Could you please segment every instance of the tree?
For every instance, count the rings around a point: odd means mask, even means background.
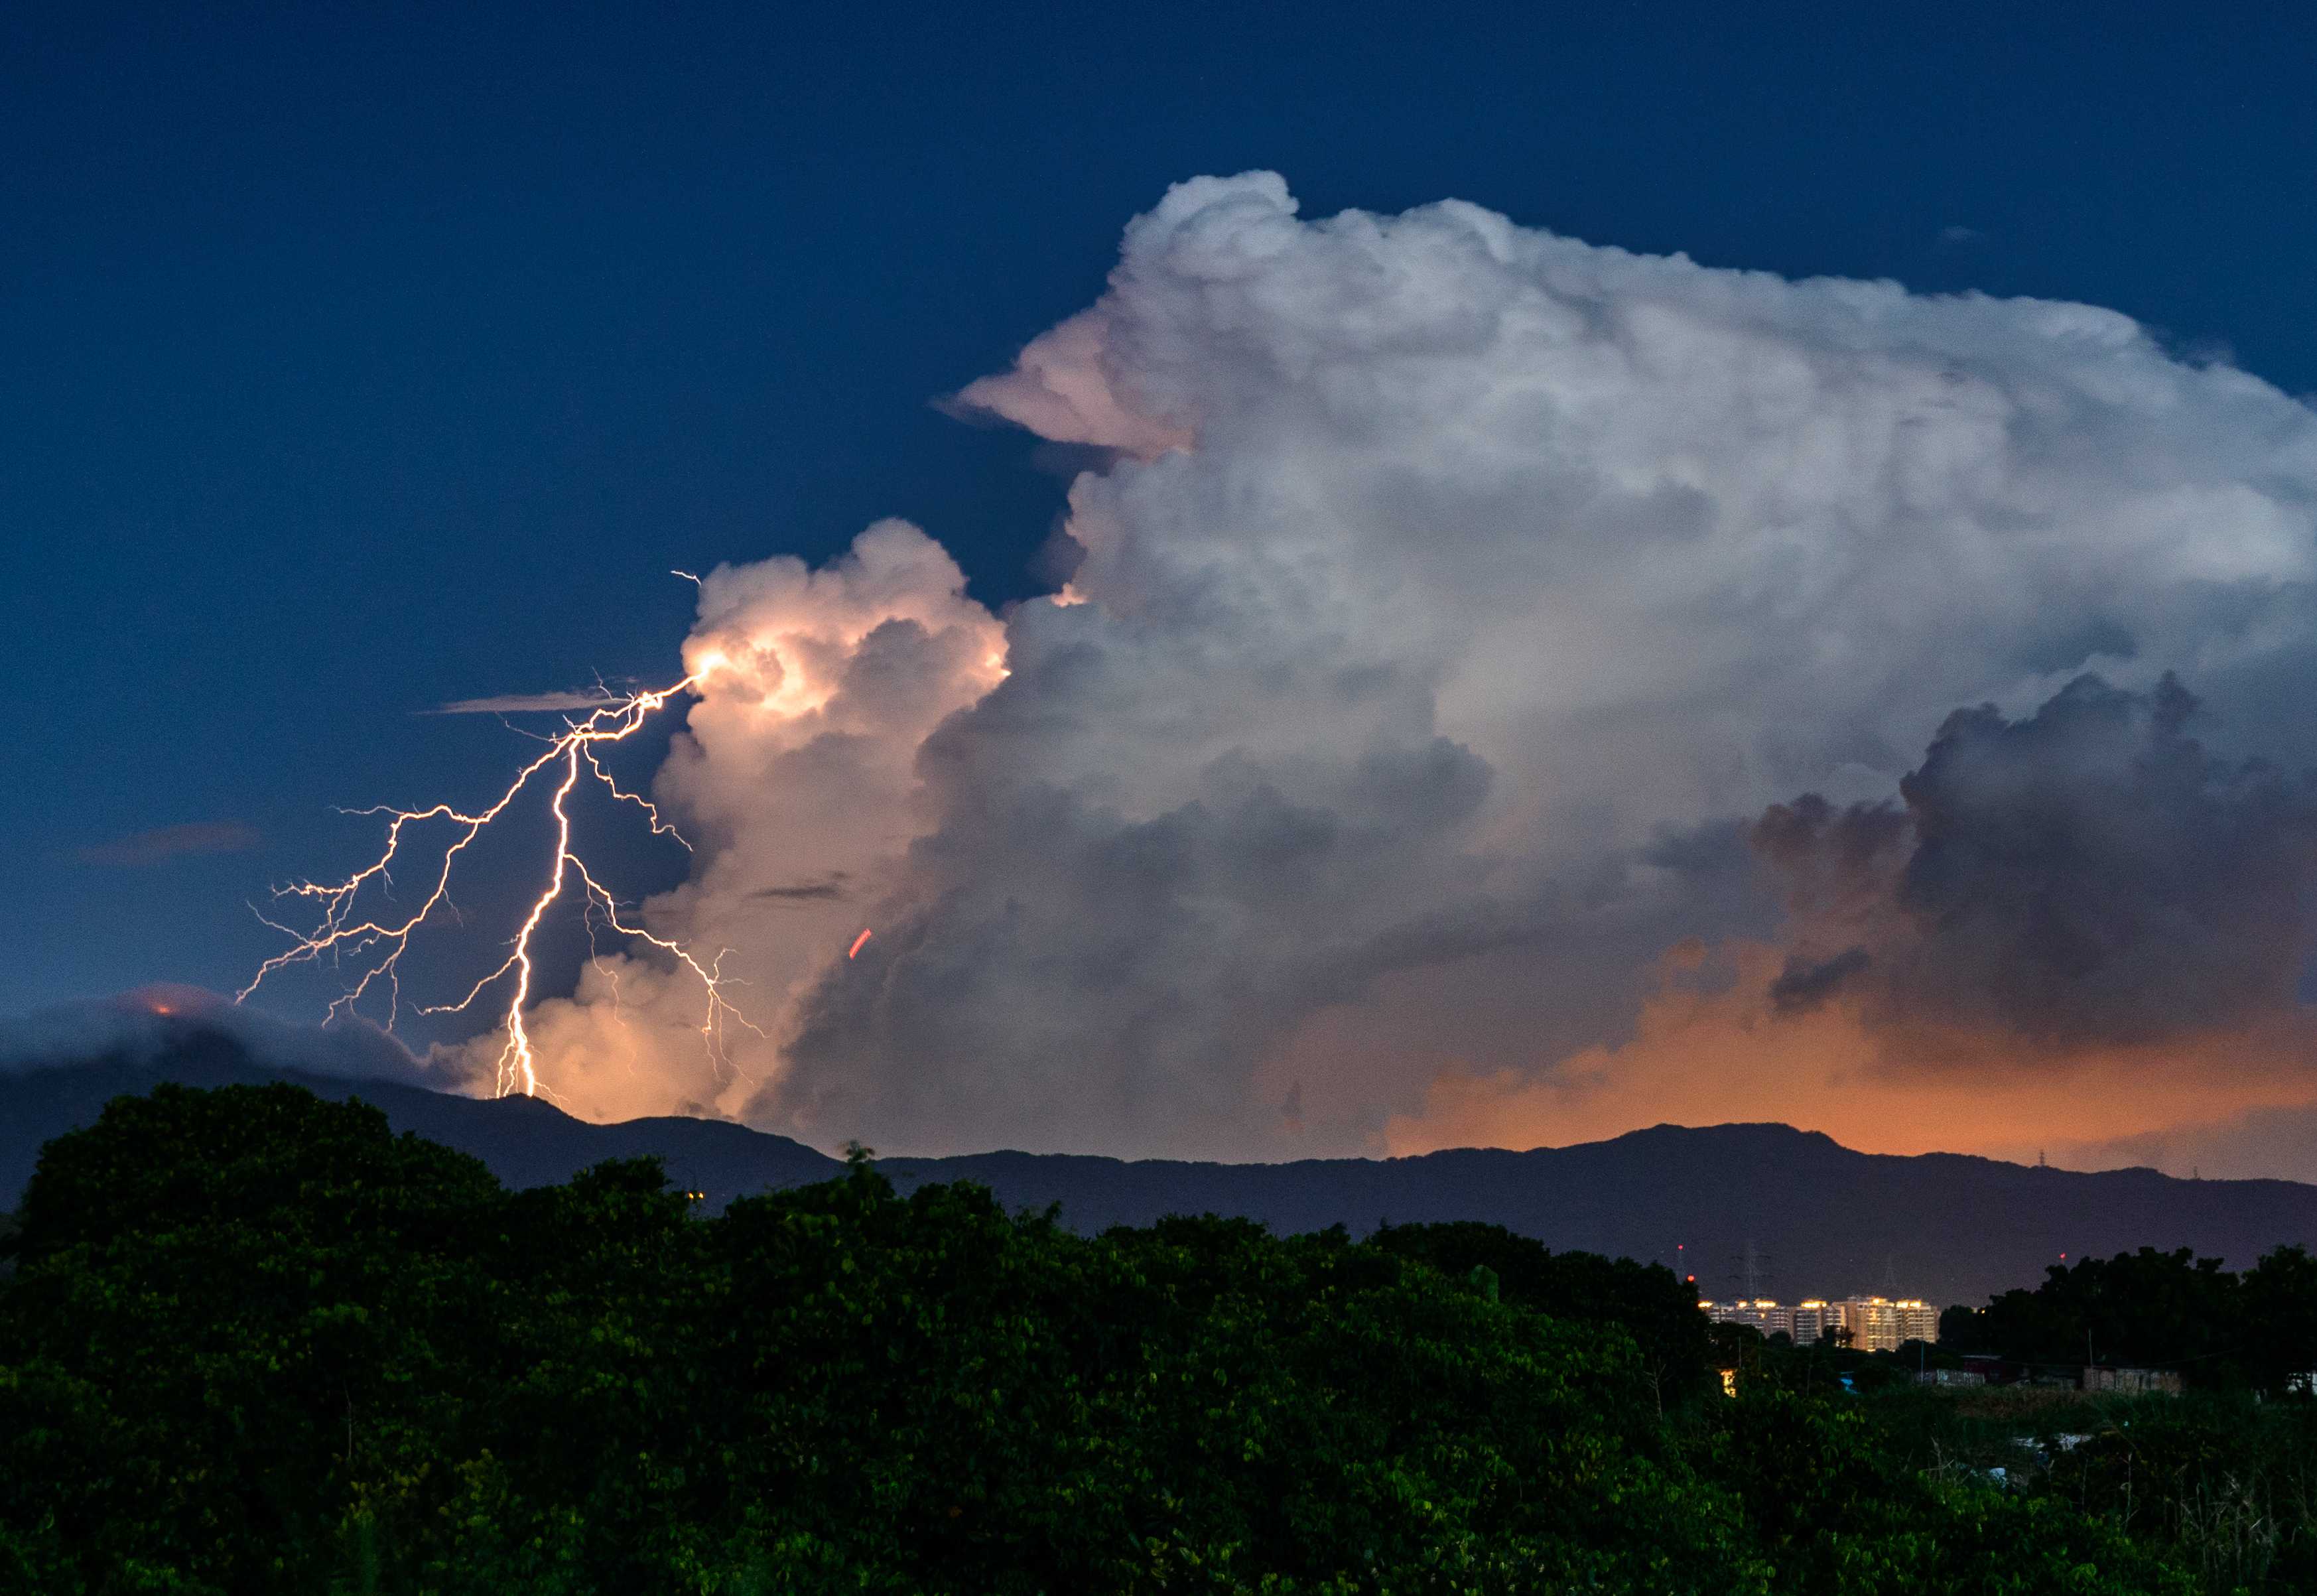
[[[1940,1316],[1937,1339],[1940,1349],[1954,1353],[1972,1353],[1985,1350],[1980,1312],[1965,1305],[1954,1305],[1943,1310]]]
[[[125,1098],[47,1151],[25,1200],[22,1269],[0,1287],[0,1587],[62,1592],[940,1592],[1730,1591],[2172,1592],[2179,1583],[2095,1520],[1927,1481],[1829,1403],[1764,1390],[1665,1415],[1648,1358],[1708,1347],[1703,1314],[1641,1266],[1555,1254],[1484,1227],[1409,1227],[1368,1245],[1338,1232],[1282,1239],[1247,1221],[1188,1216],[1088,1238],[962,1184],[898,1192],[861,1157],[836,1179],[699,1214],[651,1160],[604,1163],[565,1185],[509,1195],[469,1159],[389,1132],[373,1110],[272,1087]]]
[[[1706,1389],[1707,1317],[1698,1310],[1695,1289],[1663,1267],[1581,1252],[1553,1253],[1542,1243],[1494,1224],[1469,1222],[1382,1226],[1370,1239],[1372,1245],[1400,1257],[1418,1260],[1449,1275],[1463,1275],[1479,1267],[1491,1270],[1505,1301],[1580,1323],[1616,1325],[1633,1336],[1646,1368],[1669,1399],[1691,1398]]]
[[[2134,1252],[2050,1267],[2041,1287],[2001,1293],[1976,1317],[1968,1332],[1976,1347],[2028,1363],[2074,1365],[2091,1359],[2108,1365],[2179,1367],[2196,1383],[2214,1386],[2244,1382],[2250,1336],[2244,1323],[2239,1277],[2223,1269],[2219,1259],[2196,1259],[2187,1249],[2168,1252],[2143,1247]]]
[[[2317,1260],[2302,1246],[2286,1246],[2270,1252],[2242,1278],[2240,1297],[2241,1330],[2245,1344],[2244,1367],[2250,1384],[2274,1395],[2296,1387],[2306,1394],[2317,1365]]]

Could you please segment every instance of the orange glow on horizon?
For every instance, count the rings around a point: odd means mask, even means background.
[[[1387,1152],[1396,1156],[1458,1146],[1560,1146],[1601,1140],[1653,1125],[1782,1121],[1871,1153],[1966,1152],[2032,1163],[2041,1146],[2087,1148],[2228,1119],[2251,1110],[2312,1106],[2304,1064],[2311,1036],[2295,1022],[2135,1047],[2040,1049],[2020,1038],[1874,1026],[1841,1004],[1793,1018],[1774,1015],[1762,997],[1784,955],[1763,944],[1730,949],[1740,978],[1725,991],[1704,993],[1668,981],[1646,1001],[1630,1042],[1580,1050],[1540,1071],[1441,1069],[1427,1088],[1421,1109],[1391,1117],[1382,1136]]]

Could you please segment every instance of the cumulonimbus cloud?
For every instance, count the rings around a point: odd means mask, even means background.
[[[2004,829],[2007,793],[2044,757],[2166,759],[2159,683],[2175,670],[2210,703],[2195,773],[2081,815],[2171,853],[2149,876],[2161,901],[2109,904],[2141,945],[2103,955],[2118,990],[2155,970],[2222,1024],[2287,1003],[2300,941],[2238,987],[2188,941],[2244,931],[2215,901],[2286,839],[2253,755],[2298,769],[2317,749],[2286,706],[2308,677],[2317,548],[2317,415],[2241,370],[2176,359],[2129,318],[2094,307],[1717,269],[1579,243],[1463,203],[1306,220],[1275,175],[1186,182],[1129,227],[1105,294],[957,399],[1099,462],[1073,482],[1065,533],[1080,551],[1065,591],[992,616],[924,532],[886,522],[828,571],[781,560],[710,574],[687,659],[715,663],[658,786],[701,848],[692,879],[647,910],[662,932],[729,949],[766,1036],[745,1040],[729,1075],[701,1062],[694,994],[648,961],[604,961],[536,1027],[560,1091],[598,1112],[706,1106],[808,1135],[919,1152],[999,1145],[1248,1155],[1412,1144],[1440,1080],[1495,1080],[1526,1104],[1517,1136],[1553,1139],[1534,1108],[1596,1089],[1673,980],[1689,1013],[1771,1027],[1868,1024],[1852,999],[1879,981],[2034,1047],[2037,1024],[2080,1027],[2106,991],[2097,980],[2044,1007],[2035,985],[2078,957],[2024,929],[2075,865]],[[1835,939],[1746,838],[1766,809],[1819,794],[1828,814],[1955,823],[1978,852],[1893,831],[1851,906],[1880,929]],[[2012,917],[2011,962],[1982,968],[1932,930],[1902,944],[1889,917],[1969,927]],[[1876,821],[1812,841],[1821,872]],[[2121,704],[2122,741],[2076,733]]]

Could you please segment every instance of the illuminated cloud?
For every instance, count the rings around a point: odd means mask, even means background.
[[[649,959],[607,953],[586,966],[573,1000],[542,1004],[532,1025],[553,1091],[574,1108],[604,1117],[665,1111],[731,1111],[746,1105],[781,1068],[782,1049],[801,993],[855,940],[866,913],[904,877],[907,849],[930,825],[916,768],[921,747],[944,718],[982,697],[1004,676],[1006,641],[998,620],[964,594],[964,577],[951,557],[920,530],[897,519],[869,527],[845,557],[818,572],[790,558],[711,570],[701,582],[698,623],[684,652],[700,695],[656,783],[655,796],[678,812],[697,861],[689,881],[644,907],[649,928],[722,962],[737,1003],[767,1035],[729,1034],[730,1069],[702,1045],[698,983]]]
[[[2072,1061],[2047,1080],[2151,1079],[2156,1005],[2182,1017],[2171,1041],[2217,1059],[2223,1033],[2289,1032],[2300,922],[2264,873],[2298,856],[2297,785],[2244,762],[2317,763],[2305,714],[2317,560],[2317,416],[2247,373],[2176,359],[2127,317],[2081,304],[1912,295],[1895,283],[1785,279],[1586,245],[1461,203],[1305,220],[1276,175],[1187,182],[1130,226],[1106,293],[954,402],[1087,452],[1064,529],[1079,551],[1066,594],[989,616],[923,533],[885,522],[827,572],[781,560],[710,574],[686,663],[719,662],[659,785],[702,847],[693,879],[648,910],[663,932],[734,949],[768,1034],[737,1081],[706,1073],[648,962],[608,960],[542,1018],[574,1100],[594,1111],[705,1104],[812,1138],[926,1152],[1001,1145],[1249,1155],[1468,1141],[1557,1141],[1624,1123],[1963,1100],[1904,1075],[1888,1010],[1928,993],[1990,1058],[2018,1046]],[[2126,780],[2116,801],[2063,812],[2130,833],[2037,865],[2004,794],[2050,754]],[[2080,952],[2033,932],[2071,883],[2125,940],[2070,987]],[[1811,793],[1820,835],[1785,864],[1748,839],[1767,809]],[[2312,1095],[2267,1045],[2228,1089],[2244,1107]],[[2164,705],[2171,670],[2207,698],[2211,730],[2192,744]],[[2099,1134],[2129,1135],[2181,1105],[2152,1084]],[[2277,949],[2239,980],[2222,951],[2273,932]],[[1808,1056],[1776,1091],[1723,1092]],[[1974,840],[1962,851],[1910,829],[1935,819]],[[2099,877],[2145,868],[2141,898]],[[1835,897],[1803,903],[1799,870]]]
[[[1147,414],[1123,402],[1120,390],[1133,380],[1130,354],[1113,348],[1119,329],[1099,309],[1077,316],[1036,338],[1022,352],[1013,371],[975,381],[940,407],[961,418],[1010,421],[1055,444],[1091,445],[1146,460],[1191,445],[1193,435],[1185,424]]]

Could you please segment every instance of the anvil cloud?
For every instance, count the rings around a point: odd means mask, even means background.
[[[2239,369],[2179,358],[2127,317],[2082,304],[1913,295],[1893,282],[1784,279],[1587,245],[1463,203],[1307,220],[1275,175],[1185,182],[1129,227],[1105,294],[950,402],[1089,451],[1069,499],[1066,589],[992,616],[925,532],[885,522],[827,572],[781,560],[709,575],[687,661],[716,664],[658,791],[696,830],[693,878],[649,910],[662,932],[731,948],[765,1033],[720,1077],[697,1052],[695,994],[644,961],[606,961],[535,1027],[560,1091],[601,1114],[706,1105],[811,1137],[928,1152],[990,1145],[1240,1156],[1570,1138],[1649,1120],[1724,1117],[1725,1088],[1751,1081],[1765,1111],[1899,1149],[1894,1104],[1919,1116],[1921,1143],[2009,1147],[2085,1081],[2111,1099],[2085,1138],[2152,1134],[2188,1112],[2168,1069],[2196,1070],[2207,1116],[2317,1098],[2299,1025],[2311,728],[2289,710],[2310,675],[2317,551],[2317,414]],[[2108,869],[2146,872],[2149,893],[2082,897],[2115,989],[2059,982],[2035,930],[2063,891]],[[1848,860],[1858,878],[1831,906],[1803,890]],[[2075,823],[2117,829],[2065,854]]]

